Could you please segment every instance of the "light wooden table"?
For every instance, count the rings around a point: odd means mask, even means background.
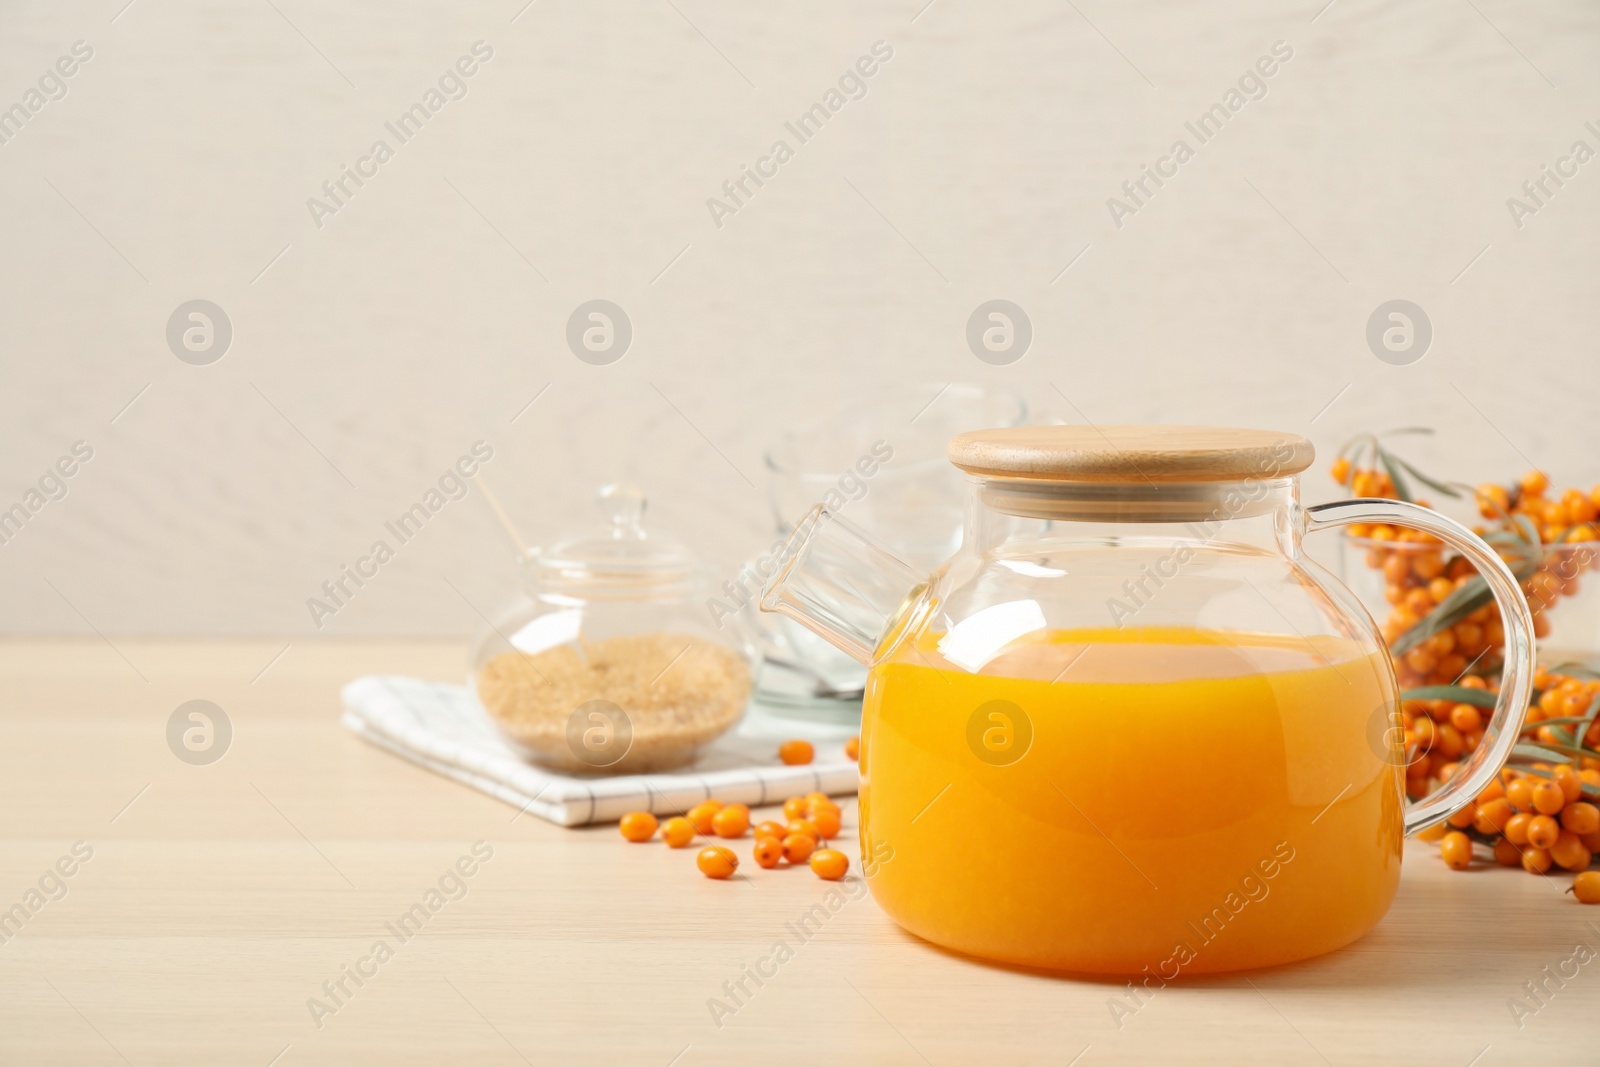
[[[264,672],[283,642],[141,643],[0,644],[0,909],[18,902],[63,856],[74,873],[0,950],[0,1062],[96,1064],[648,1064],[1094,1064],[1123,1062],[1524,1064],[1595,1063],[1600,1055],[1600,961],[1589,963],[1519,1028],[1506,1003],[1585,943],[1600,949],[1600,913],[1561,895],[1566,883],[1496,868],[1454,875],[1420,845],[1409,851],[1400,895],[1386,921],[1356,946],[1301,966],[1169,985],[1118,1027],[1107,1004],[1120,987],[997,969],[940,952],[899,931],[867,897],[848,903],[806,944],[785,931],[827,888],[803,869],[714,884],[694,872],[692,853],[623,844],[612,827],[565,831],[399,761],[349,736],[337,722],[339,685],[362,672],[405,672],[452,680],[463,674],[463,650],[451,645],[295,644]],[[213,765],[187,766],[168,749],[164,730],[174,707],[196,697],[217,702],[234,727],[230,750]],[[385,930],[481,839],[494,853],[407,942]],[[707,1004],[781,938],[796,946],[795,955],[719,1028]],[[306,1002],[364,957],[382,937],[395,951],[317,1027]],[[76,867],[69,857],[80,840],[94,855]]]

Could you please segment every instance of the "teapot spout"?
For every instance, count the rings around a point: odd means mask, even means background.
[[[885,656],[909,630],[910,614],[927,585],[911,567],[856,526],[823,505],[817,505],[801,521],[781,550],[779,567],[763,589],[760,609],[793,619],[860,662],[869,666]]]

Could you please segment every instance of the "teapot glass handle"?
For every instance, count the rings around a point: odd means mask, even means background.
[[[1489,545],[1461,524],[1428,508],[1396,500],[1361,498],[1318,505],[1303,509],[1306,533],[1354,523],[1388,523],[1408,527],[1436,536],[1471,562],[1487,584],[1499,608],[1505,639],[1504,666],[1496,708],[1484,729],[1482,742],[1443,786],[1409,807],[1404,815],[1404,831],[1411,835],[1447,818],[1486,789],[1507,760],[1519,736],[1532,693],[1536,663],[1532,615],[1515,576]]]

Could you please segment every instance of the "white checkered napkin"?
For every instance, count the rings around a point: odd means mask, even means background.
[[[647,810],[660,815],[676,815],[708,797],[755,806],[816,790],[837,796],[857,791],[858,767],[842,755],[843,742],[855,729],[775,719],[754,706],[737,727],[705,749],[695,763],[675,773],[583,778],[559,774],[527,762],[504,742],[464,686],[390,676],[356,678],[342,689],[343,724],[370,742],[416,764],[566,827],[612,821],[631,811]],[[809,739],[817,745],[818,761],[801,767],[778,764],[775,751],[780,740],[797,737]]]

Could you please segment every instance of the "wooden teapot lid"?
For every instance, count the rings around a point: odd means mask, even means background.
[[[985,477],[1071,482],[1128,483],[1182,483],[1289,477],[1306,469],[1315,460],[1313,443],[1298,434],[1243,428],[1143,425],[1018,426],[968,432],[952,438],[947,451],[951,462],[968,473]]]

